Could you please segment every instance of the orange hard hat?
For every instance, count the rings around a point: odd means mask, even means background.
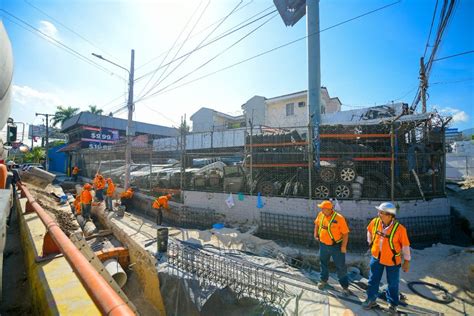
[[[112,182],[112,179],[111,178],[107,178],[106,181],[108,182]]]
[[[89,190],[93,187],[88,183],[87,182],[84,186],[84,189]]]
[[[318,208],[325,209],[333,209],[333,207],[334,207],[332,202],[328,200],[326,200],[316,206],[320,207]]]

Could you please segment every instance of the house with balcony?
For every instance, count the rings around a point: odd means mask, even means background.
[[[252,121],[254,126],[267,126],[284,128],[287,127],[304,127],[308,125],[309,121],[309,110],[307,104],[307,90],[269,98],[259,96],[255,96],[248,100],[242,107],[244,115],[247,119]],[[326,87],[321,87],[321,114],[326,114],[340,112],[342,104],[338,97],[330,97],[329,93]]]

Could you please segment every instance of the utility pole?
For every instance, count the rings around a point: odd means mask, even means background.
[[[318,170],[320,166],[320,135],[319,131],[321,112],[321,106],[320,102],[321,98],[321,87],[320,54],[319,4],[319,0],[310,0],[306,2],[307,29],[308,67],[308,88],[307,101],[309,112],[310,120],[312,124],[313,134],[311,139],[313,144],[315,157],[315,166]]]
[[[128,117],[126,135],[126,159],[125,163],[126,163],[125,185],[125,190],[129,188],[130,182],[130,175],[131,153],[131,138],[134,134],[134,131],[132,131],[132,123],[134,107],[133,99],[134,77],[134,56],[135,54],[133,48],[131,51],[131,62],[129,74],[129,93],[127,106],[128,110]]]
[[[45,159],[45,167],[46,171],[49,171],[49,159],[48,155],[49,145],[49,116],[54,116],[54,114],[50,114],[36,113],[36,116],[45,116],[46,120],[46,133],[45,138],[46,136],[45,152],[46,150]]]
[[[125,177],[124,190],[128,189],[130,184],[130,175],[131,153],[131,137],[135,134],[133,130],[132,123],[134,107],[133,93],[134,89],[134,65],[135,53],[133,48],[131,51],[131,61],[130,70],[120,65],[109,60],[98,54],[92,53],[93,56],[108,62],[128,72],[129,74],[129,92],[127,105],[128,113],[128,117],[126,133],[125,165],[126,163]]]
[[[428,88],[428,84],[425,69],[424,59],[422,56],[420,59],[420,87],[422,106],[422,113],[426,113],[426,92]]]

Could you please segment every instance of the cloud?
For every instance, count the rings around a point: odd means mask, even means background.
[[[35,113],[55,113],[57,106],[65,104],[60,97],[52,93],[38,91],[28,86],[21,86],[13,85],[12,90],[13,94],[12,99],[12,111],[11,115],[18,121],[31,122],[35,117]]]
[[[439,113],[443,115],[448,115],[453,117],[452,122],[455,123],[468,122],[469,120],[469,115],[465,112],[459,109],[452,108],[450,107],[445,107],[447,108],[442,108],[438,109]]]
[[[51,22],[43,20],[40,21],[40,25],[39,27],[40,31],[52,38],[56,40],[59,40],[59,33],[56,27]]]

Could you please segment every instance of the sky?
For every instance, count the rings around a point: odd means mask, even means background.
[[[241,114],[241,105],[256,94],[269,98],[307,89],[307,47],[305,39],[222,71],[226,67],[306,35],[306,17],[302,18],[294,27],[287,27],[275,12],[163,68],[169,61],[186,54],[216,38],[258,13],[253,19],[275,10],[272,0],[158,0],[154,1],[82,0],[62,1],[0,0],[0,15],[12,43],[14,58],[13,96],[11,117],[16,121],[40,125],[43,118],[34,116],[36,112],[53,114],[59,104],[87,110],[89,105],[96,105],[106,113],[113,112],[116,117],[127,118],[125,106],[128,86],[128,72],[92,56],[95,52],[129,70],[131,49],[135,50],[134,120],[167,126],[178,126],[182,116],[189,117],[203,106],[233,115]],[[410,1],[406,0],[321,33],[321,83],[328,88],[331,97],[339,97],[345,110],[388,103],[392,101],[412,103],[418,84],[420,57],[424,55],[436,0]],[[474,126],[474,54],[470,53],[434,62],[430,77],[428,108],[454,117],[451,126],[463,130]],[[474,50],[474,0],[459,0],[436,57],[440,58]],[[320,0],[320,29],[326,28],[397,1],[393,0]],[[440,2],[432,31],[436,30],[441,4]],[[27,23],[37,30],[30,29],[18,19]],[[432,52],[429,44],[426,56]],[[87,61],[77,57],[80,53]],[[216,71],[220,72],[198,79]]]

